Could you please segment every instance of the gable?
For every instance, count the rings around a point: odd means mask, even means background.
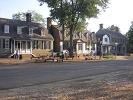
[[[103,35],[102,41],[102,45],[103,44],[107,45],[110,44],[110,40],[108,35]]]

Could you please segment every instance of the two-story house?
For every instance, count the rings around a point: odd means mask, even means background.
[[[0,18],[0,56],[3,57],[8,56],[12,54],[17,50],[20,52],[18,53],[25,55],[23,54],[29,55],[33,54],[34,55],[40,54],[44,54],[49,51],[52,50],[53,50],[53,41],[54,41],[53,37],[49,34],[48,35],[48,30],[42,25],[38,23],[32,22],[31,19],[31,15],[32,14],[28,13],[26,15],[26,21],[17,20],[13,19],[10,19]]]
[[[122,55],[126,54],[126,50],[127,40],[125,36],[119,32],[114,31],[107,29],[103,28],[103,24],[98,25],[100,26],[99,30],[96,32],[97,42],[97,53],[98,55],[103,54],[115,54]]]

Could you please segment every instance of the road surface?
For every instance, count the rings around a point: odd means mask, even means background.
[[[132,83],[133,81],[133,61],[131,60],[125,60],[119,61],[121,60],[117,61],[112,61],[92,62],[69,62],[71,63],[66,62],[60,63],[34,63],[15,65],[0,65],[0,97],[11,96],[11,97],[16,95],[17,94],[22,96],[23,95],[31,95],[38,92],[39,90],[43,95],[43,91],[47,90],[52,94],[51,88],[54,88],[54,92],[55,91],[60,88],[62,88],[74,86],[84,86],[80,84],[83,83],[89,82],[87,84],[91,83],[96,84],[95,87],[97,87],[97,85],[101,85],[104,83],[109,83],[111,84],[117,82],[117,83],[121,82],[128,83]],[[90,88],[94,87],[94,86],[90,87]],[[21,92],[20,94],[20,90],[21,88]],[[48,99],[49,98],[45,99],[48,100]]]

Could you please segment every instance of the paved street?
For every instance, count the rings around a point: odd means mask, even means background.
[[[131,83],[132,85],[133,79],[133,61],[131,60],[127,60],[119,61],[121,60],[117,61],[113,61],[93,62],[74,62],[68,63],[69,62],[58,63],[32,63],[28,64],[12,65],[0,65],[0,97],[11,96],[15,96],[15,94],[20,95],[29,95],[40,92],[49,90],[50,94],[60,88],[64,88],[68,86],[66,85],[72,86],[76,86],[78,84],[89,82],[87,84],[91,83],[101,85],[104,83],[109,83],[111,84],[116,82],[121,83],[119,82],[126,83]],[[54,90],[54,91],[50,91],[51,88],[55,89]],[[90,87],[91,88],[94,86]],[[52,99],[55,100],[57,99]]]

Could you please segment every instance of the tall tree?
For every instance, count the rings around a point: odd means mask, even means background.
[[[130,53],[133,53],[133,22],[129,30],[126,34],[126,35],[128,39],[128,48],[127,49],[129,50],[126,50]]]
[[[12,17],[13,19],[25,21],[26,19],[26,13],[31,13],[32,17],[31,15],[31,20],[34,22],[43,23],[44,21],[44,19],[42,15],[34,11],[28,11],[26,12],[19,12],[15,14],[12,15]]]
[[[96,17],[98,13],[99,13],[101,9],[103,9],[107,7],[108,0],[38,0],[41,4],[42,5],[43,3],[47,3],[49,5],[47,6],[51,8],[50,12],[51,12],[52,19],[53,18],[57,19],[60,23],[63,23],[68,29],[69,27],[70,43],[70,56],[73,56],[73,34],[76,29],[77,25],[78,25],[77,23],[82,20],[85,20],[87,18]]]

